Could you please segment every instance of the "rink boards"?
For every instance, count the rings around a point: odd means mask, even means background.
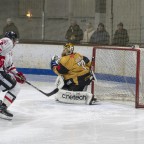
[[[14,55],[13,60],[15,64],[19,71],[21,71],[26,74],[45,75],[55,75],[50,68],[50,64],[51,58],[53,55],[57,55],[60,56],[63,49],[63,45],[57,45],[31,44],[19,44],[14,48],[13,55]],[[103,80],[106,80],[108,77],[110,81],[111,77],[114,81],[114,79],[121,81],[119,82],[123,82],[123,78],[122,80],[123,74],[118,71],[117,74],[113,75],[109,69],[105,69],[105,74],[101,73],[102,72],[98,70],[96,75],[97,75],[98,80],[99,78],[103,78]],[[75,51],[81,54],[87,56],[91,61],[93,46],[75,46]],[[135,83],[135,73],[131,74],[130,73],[130,77],[127,77],[128,81],[131,83]],[[103,61],[107,61],[108,64],[111,65],[111,59],[108,59],[104,57]],[[126,61],[122,66],[121,69],[123,69],[126,67],[127,63]],[[115,60],[115,65],[117,65],[117,60]],[[101,65],[102,68],[106,67],[103,65]],[[129,59],[129,61],[133,61],[134,60]],[[128,74],[126,75],[129,75],[129,71]],[[142,55],[141,57],[143,57]]]

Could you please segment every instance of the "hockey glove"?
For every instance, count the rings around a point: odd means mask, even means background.
[[[54,66],[58,66],[59,62],[59,60],[60,58],[56,55],[52,57],[51,60],[51,67],[52,71]]]
[[[0,68],[3,67],[5,58],[5,56],[0,56]]]
[[[56,55],[52,56],[51,60],[54,60],[58,63],[60,59],[60,57]]]
[[[57,61],[51,61],[51,70],[52,68],[52,71],[54,66],[58,66],[59,65],[55,62]]]
[[[24,76],[22,72],[18,72],[15,76],[17,82],[18,82],[22,84],[26,81],[26,77]]]

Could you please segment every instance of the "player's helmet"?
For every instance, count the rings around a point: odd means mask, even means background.
[[[18,38],[16,33],[12,31],[8,31],[10,32],[6,32],[4,36],[9,38],[14,41],[16,41]]]
[[[72,54],[74,50],[74,45],[71,43],[66,43],[64,46],[65,52],[66,50],[66,55]]]

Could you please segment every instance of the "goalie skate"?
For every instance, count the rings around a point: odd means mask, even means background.
[[[89,104],[89,105],[93,105],[97,104],[98,101],[97,98],[93,97],[90,103]]]
[[[2,105],[2,102],[0,100],[0,118],[3,119],[8,120],[12,120],[13,116],[13,114],[12,114],[8,111],[6,106]]]

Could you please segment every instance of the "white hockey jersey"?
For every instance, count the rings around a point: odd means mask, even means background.
[[[12,50],[14,46],[12,40],[8,38],[4,38],[0,39],[0,56],[4,56],[5,57],[3,66],[1,68],[0,66],[0,71],[6,71],[8,74],[10,72],[16,74],[17,72],[17,71],[14,65],[13,66],[12,54]]]

